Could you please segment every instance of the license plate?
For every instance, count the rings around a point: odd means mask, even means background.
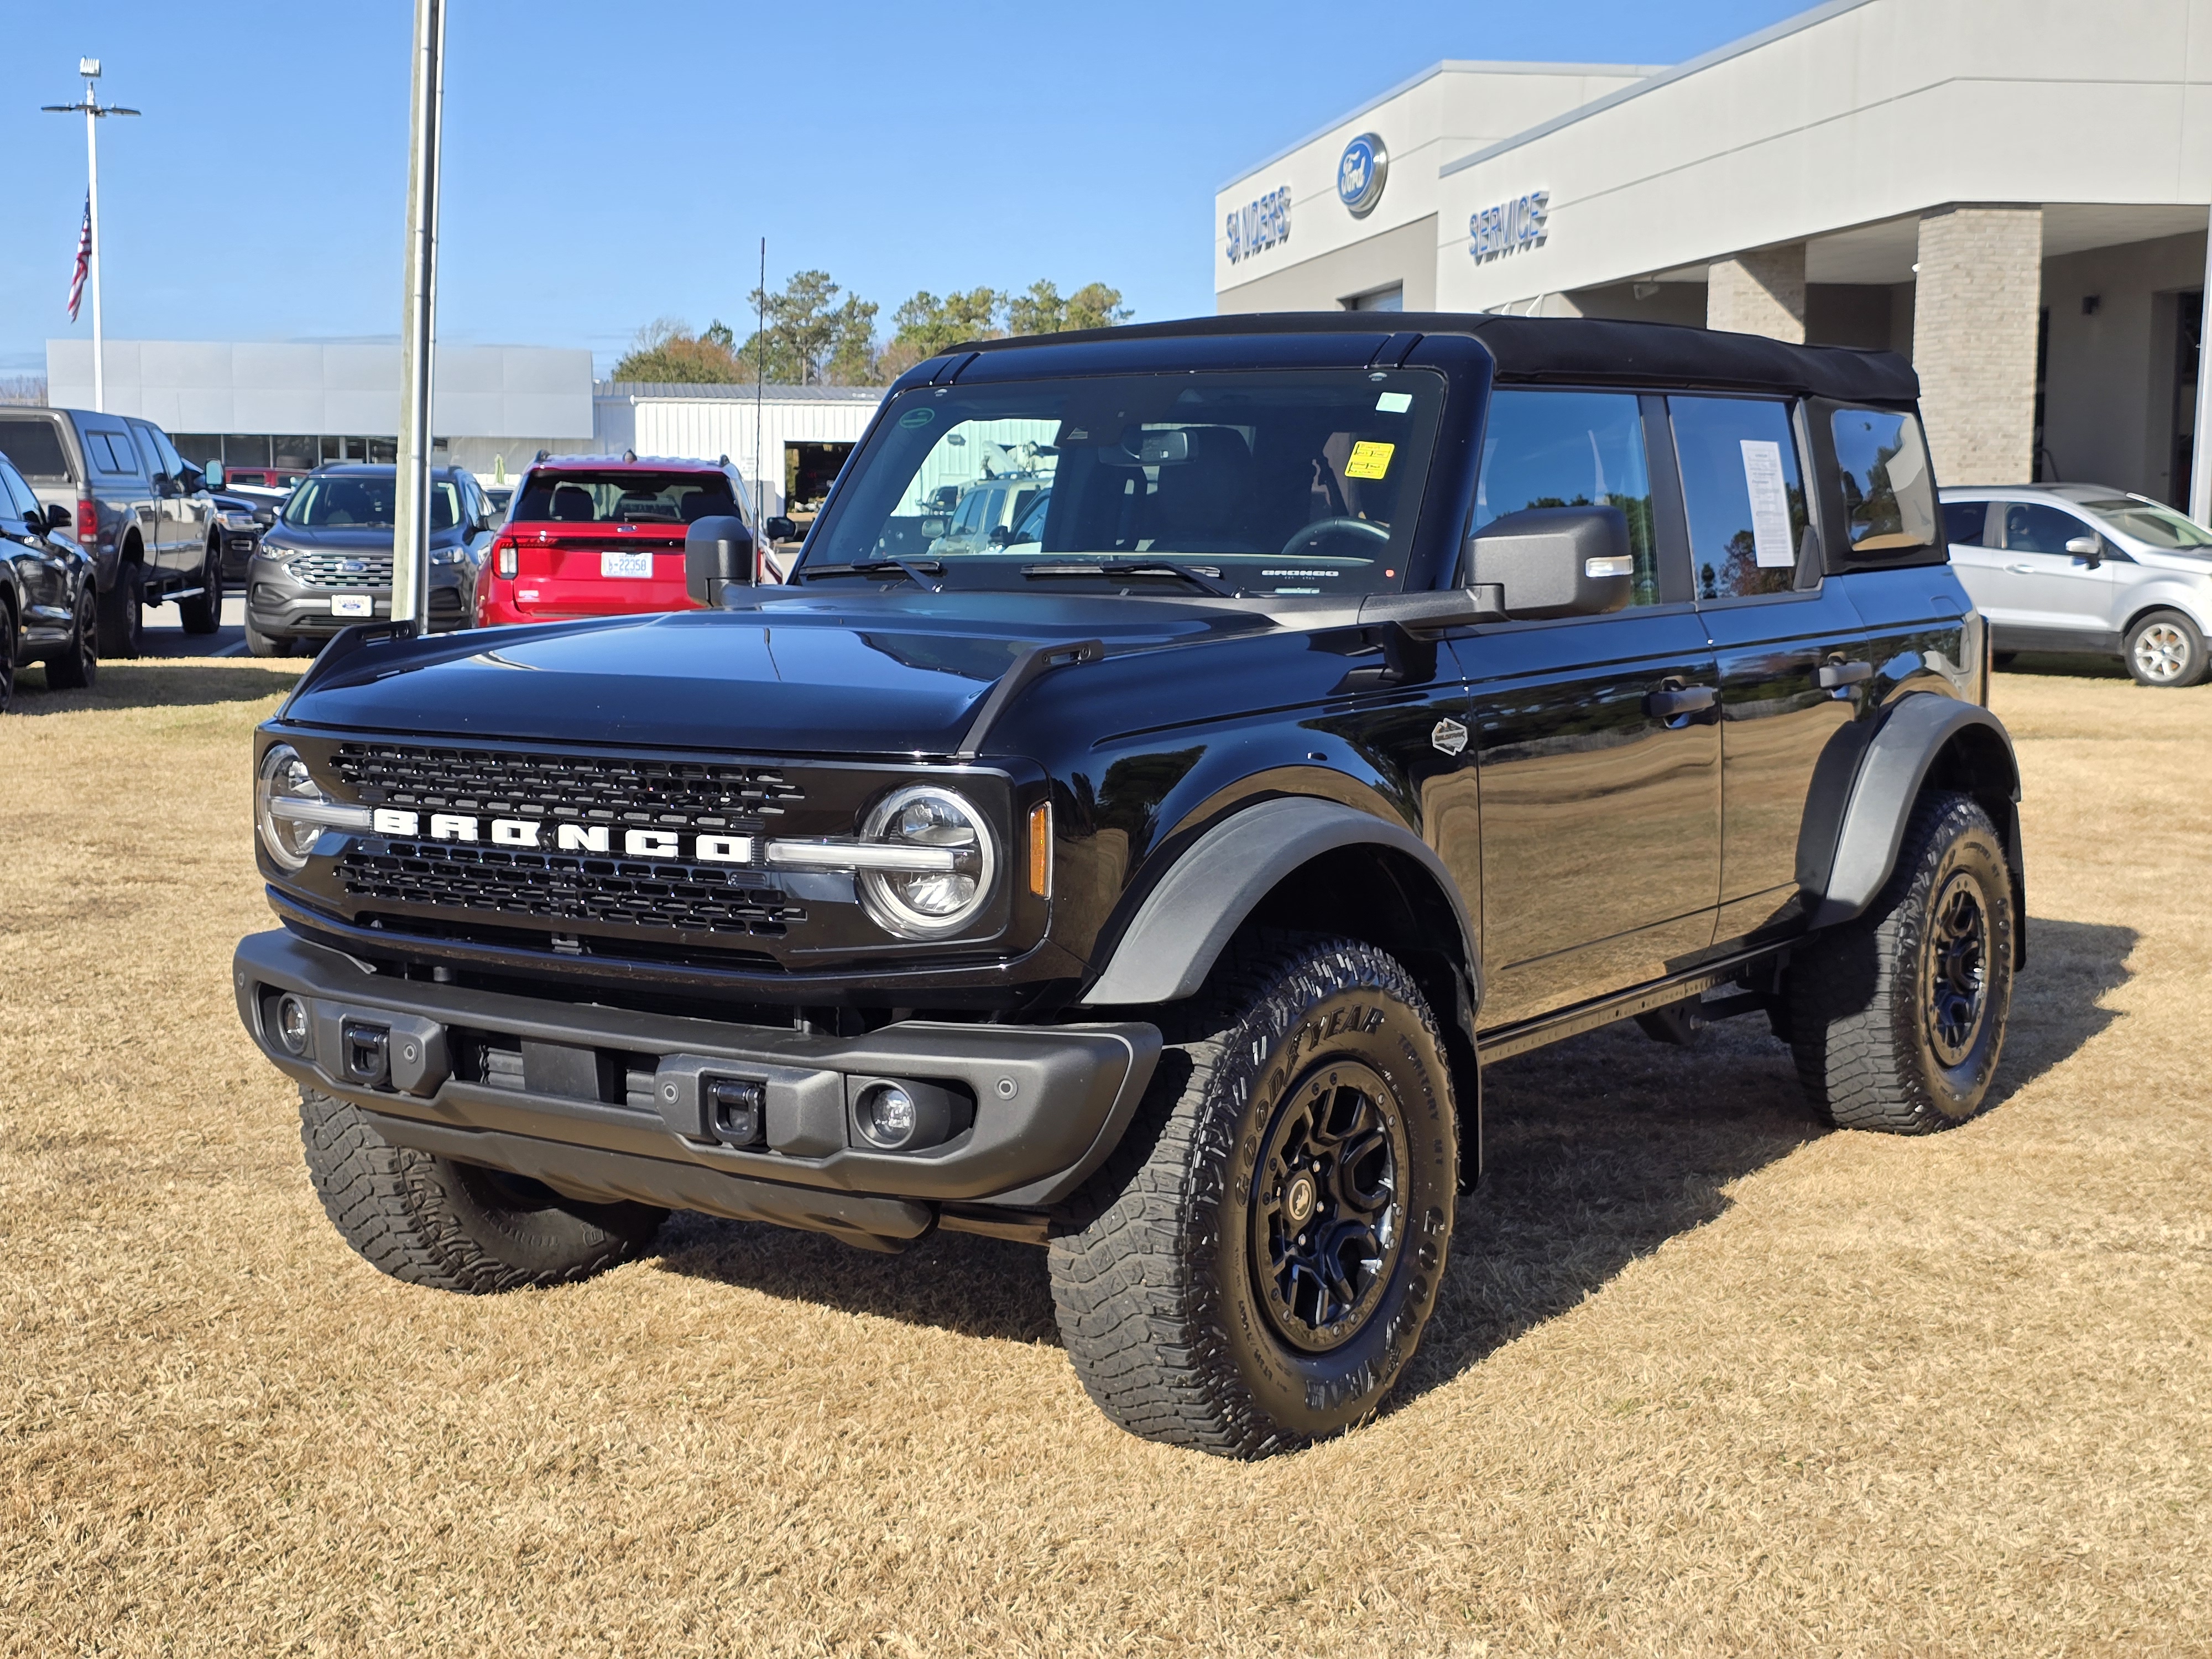
[[[649,551],[620,551],[608,550],[601,553],[601,574],[603,578],[650,578],[653,574],[653,554]]]
[[[374,616],[374,600],[371,595],[349,595],[341,594],[332,596],[331,602],[332,613],[337,616],[346,617],[367,617]]]

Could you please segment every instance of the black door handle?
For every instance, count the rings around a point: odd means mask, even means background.
[[[1816,682],[1820,689],[1832,690],[1866,682],[1873,678],[1874,669],[1870,662],[1832,660],[1820,665]]]
[[[1650,718],[1669,722],[1686,717],[1685,724],[1705,723],[1718,717],[1718,694],[1716,687],[1688,684],[1670,678],[1646,694],[1644,702],[1644,711]]]

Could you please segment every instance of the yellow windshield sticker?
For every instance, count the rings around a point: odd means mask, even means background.
[[[1358,441],[1352,447],[1346,469],[1346,477],[1357,479],[1381,479],[1385,477],[1395,450],[1395,444],[1377,441]]]

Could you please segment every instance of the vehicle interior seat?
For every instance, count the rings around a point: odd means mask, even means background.
[[[1187,428],[1188,459],[1159,466],[1156,489],[1145,502],[1143,524],[1152,549],[1165,551],[1252,553],[1262,550],[1249,537],[1254,506],[1254,467],[1252,455],[1241,433],[1223,426]]]
[[[552,493],[550,517],[556,521],[574,522],[592,522],[596,517],[595,506],[590,491],[582,486],[573,483],[562,483]]]

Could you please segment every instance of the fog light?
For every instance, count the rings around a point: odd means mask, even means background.
[[[899,1085],[880,1085],[863,1097],[855,1116],[862,1135],[872,1144],[885,1150],[896,1150],[908,1145],[914,1138],[917,1120],[917,1107],[912,1093]]]
[[[307,1011],[302,1000],[295,995],[287,993],[278,1000],[276,1011],[278,1038],[284,1048],[295,1057],[304,1057],[308,1051],[310,1030]]]

